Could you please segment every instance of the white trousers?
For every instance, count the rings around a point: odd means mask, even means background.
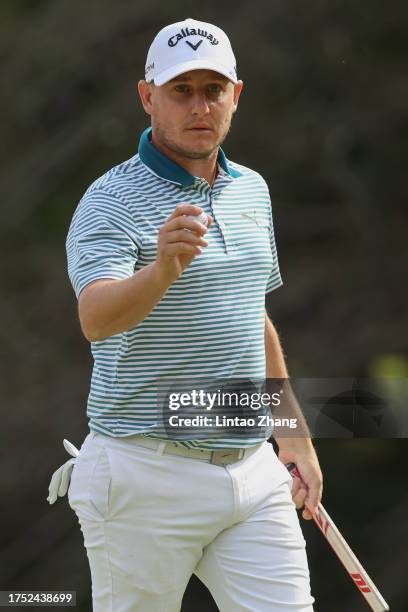
[[[184,591],[193,572],[207,586],[221,612],[313,612],[313,598],[310,593],[309,576],[304,540],[291,494],[291,477],[278,459],[271,445],[266,442],[252,455],[226,467],[217,466],[202,460],[161,453],[136,445],[137,436],[114,438],[91,432],[85,439],[73,470],[68,496],[71,508],[77,513],[91,569],[93,612],[179,612]]]

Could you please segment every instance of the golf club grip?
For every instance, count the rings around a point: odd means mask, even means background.
[[[373,611],[374,612],[385,612],[389,610],[388,605],[363,567],[349,546],[333,521],[321,503],[318,504],[318,513],[313,515],[313,519],[347,571],[355,584]],[[301,478],[300,474],[295,464],[291,463],[286,466],[292,477],[297,477]]]

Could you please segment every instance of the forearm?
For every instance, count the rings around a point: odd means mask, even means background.
[[[166,292],[169,287],[175,279],[163,273],[156,261],[155,262],[146,266],[127,279],[119,280],[103,279],[91,284],[85,288],[79,299],[79,316],[82,330],[86,338],[90,341],[97,341],[133,328],[147,317]]]
[[[277,331],[265,311],[265,344],[266,376],[270,394],[280,392],[281,398],[280,404],[274,408],[274,419],[296,419],[297,426],[295,430],[288,427],[279,427],[278,433],[273,435],[280,448],[295,445],[303,449],[311,446],[310,433],[300,407],[290,385],[288,371],[286,366],[282,348]]]
[[[295,478],[293,494],[297,507],[302,507],[304,503],[303,517],[311,520],[313,513],[317,512],[322,493],[322,475],[317,456],[314,449],[308,428],[299,405],[291,388],[282,349],[277,333],[265,310],[265,349],[267,384],[269,394],[280,391],[281,402],[273,411],[273,418],[296,419],[297,428],[293,430],[285,427],[276,427],[273,436],[279,447],[278,458],[284,464],[295,463],[300,474],[300,478]]]
[[[265,310],[265,349],[266,371],[266,378],[271,379],[288,379],[288,373],[280,341],[276,330]]]

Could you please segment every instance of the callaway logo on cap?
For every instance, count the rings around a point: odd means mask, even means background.
[[[183,21],[169,25],[164,28],[157,34],[150,47],[147,58],[145,70],[145,81],[154,81],[155,85],[160,86],[177,76],[188,71],[199,69],[206,69],[213,70],[223,75],[235,83],[237,82],[235,58],[227,35],[217,26],[192,19],[187,19]]]

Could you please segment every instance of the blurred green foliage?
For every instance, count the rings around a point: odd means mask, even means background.
[[[181,0],[175,3],[100,0],[78,3],[65,0],[15,0],[0,3],[0,50],[3,92],[1,111],[1,257],[2,298],[0,305],[1,396],[9,437],[3,443],[2,490],[9,503],[1,507],[3,529],[0,540],[8,571],[3,589],[19,586],[30,588],[78,588],[82,596],[79,609],[89,610],[89,576],[78,530],[68,509],[45,507],[47,480],[59,461],[65,460],[60,441],[70,436],[78,445],[86,433],[85,407],[91,366],[89,349],[79,330],[74,296],[67,277],[64,244],[69,222],[82,193],[97,176],[136,153],[139,134],[148,123],[136,96],[136,83],[143,75],[147,48],[156,32],[166,24],[190,16],[216,23],[229,33],[246,88],[225,149],[230,158],[261,171],[270,186],[283,287],[268,298],[268,309],[280,333],[292,376],[407,376],[406,302],[406,240],[408,187],[404,161],[408,90],[406,77],[407,5],[403,1],[359,3],[341,0],[225,2],[211,0],[200,6]],[[374,578],[384,584],[396,610],[403,610],[407,592],[400,568],[406,567],[406,527],[405,440],[318,440],[317,445],[325,472],[328,507],[357,545]],[[336,561],[328,562],[328,552],[311,525],[306,525],[315,591],[319,594],[317,612],[358,611],[363,605]]]

